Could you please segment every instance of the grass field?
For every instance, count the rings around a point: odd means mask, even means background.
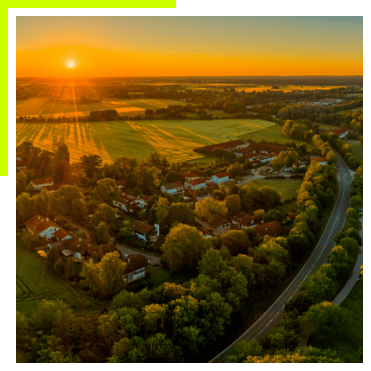
[[[346,140],[345,142],[348,144],[350,144],[354,153],[358,159],[363,160],[363,147],[360,140]]]
[[[266,179],[259,179],[252,182],[260,187],[264,186],[268,186],[272,187],[280,193],[281,193],[281,202],[285,202],[292,199],[293,197],[297,198],[297,193],[296,191],[300,188],[302,181],[301,179],[274,179],[270,180]]]
[[[112,161],[120,156],[134,157],[141,159],[146,158],[151,152],[157,152],[168,157],[172,161],[185,161],[203,157],[202,155],[192,152],[194,148],[226,141],[234,140],[247,133],[266,132],[274,123],[262,120],[239,119],[231,120],[148,120],[126,121],[104,121],[92,123],[67,123],[63,124],[35,123],[17,124],[17,145],[26,140],[33,142],[35,146],[50,150],[56,149],[58,142],[63,141],[68,145],[72,160],[76,160],[84,154],[99,154],[104,161]]]
[[[81,308],[94,308],[93,300],[83,293],[75,289],[57,275],[45,264],[38,259],[33,253],[28,250],[17,240],[16,249],[16,303],[17,310],[27,315],[30,315],[40,300],[45,299],[51,300],[60,299],[67,303],[70,307],[78,309]]]
[[[262,130],[251,132],[242,135],[241,134],[239,138],[243,140],[247,140],[251,139],[257,142],[264,140],[275,140],[279,143],[282,143],[286,141],[294,142],[300,145],[303,141],[290,138],[287,137],[282,134],[282,127],[278,124],[274,124]],[[311,143],[307,143],[308,148],[313,148],[313,145]]]
[[[117,110],[120,116],[131,116],[141,114],[143,114],[146,109],[156,110],[162,108],[166,108],[170,105],[186,105],[186,103],[173,100],[149,99],[104,99],[99,103],[80,104],[75,106],[72,104],[56,102],[48,100],[44,98],[33,98],[26,100],[17,100],[16,105],[16,116],[32,116],[55,117],[55,118],[62,117],[89,116],[91,111],[113,109]]]

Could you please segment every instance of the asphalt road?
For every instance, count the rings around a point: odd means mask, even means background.
[[[298,290],[301,284],[308,279],[308,276],[312,275],[326,260],[334,245],[334,238],[336,234],[340,232],[345,222],[345,218],[346,212],[349,207],[349,203],[351,184],[353,178],[353,174],[349,169],[342,158],[338,155],[337,165],[338,171],[339,188],[336,202],[324,232],[319,241],[318,244],[301,270],[282,294],[266,312],[248,329],[235,341],[210,361],[212,363],[220,363],[225,361],[229,352],[238,342],[242,341],[259,340],[279,324],[280,320],[284,317],[284,305],[299,292]]]
[[[152,265],[161,263],[160,262],[160,257],[152,253],[145,251],[146,250],[137,249],[127,245],[118,243],[116,241],[116,248],[120,250],[123,255],[140,254],[142,254],[148,261]]]

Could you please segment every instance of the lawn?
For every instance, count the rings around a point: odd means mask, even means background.
[[[173,100],[151,99],[113,99],[107,98],[98,103],[77,104],[76,107],[72,104],[52,101],[45,98],[31,98],[27,100],[17,100],[16,105],[16,116],[37,116],[41,115],[44,117],[60,117],[89,116],[91,111],[113,109],[117,110],[120,116],[131,116],[141,114],[143,114],[146,109],[156,110],[162,108],[166,108],[170,105],[186,105],[186,103]]]
[[[17,240],[16,249],[16,303],[17,310],[27,315],[30,315],[40,300],[44,299],[53,300],[60,299],[67,303],[71,308],[79,309],[94,308],[94,303],[92,299],[79,290],[75,289],[68,283],[63,280],[45,264],[36,257],[32,252],[28,250]]]
[[[68,145],[72,160],[78,160],[83,154],[99,154],[104,161],[109,162],[121,156],[134,157],[141,159],[145,158],[154,151],[165,156],[172,161],[183,161],[192,160],[203,156],[194,152],[194,148],[217,143],[234,140],[247,133],[266,132],[274,123],[262,120],[236,119],[227,119],[225,120],[148,120],[126,121],[106,121],[87,123],[65,123],[61,124],[41,123],[33,123],[17,124],[17,145],[23,141],[27,140],[44,149],[55,150],[58,142],[63,141]]]
[[[278,143],[282,143],[286,141],[294,142],[300,145],[303,141],[290,138],[287,137],[282,134],[282,128],[279,124],[275,124],[258,131],[255,131],[240,135],[239,138],[243,140],[254,140],[255,142],[259,142],[263,140],[274,140]],[[311,143],[307,143],[308,148],[313,148],[313,145]]]
[[[355,140],[351,139],[353,140],[346,140],[345,143],[350,144],[355,155],[359,160],[363,160],[363,147],[360,140]]]
[[[297,198],[297,190],[300,188],[302,181],[301,179],[260,179],[253,181],[258,187],[267,186],[273,187],[276,190],[281,194],[281,201],[284,202],[291,200],[293,197]]]

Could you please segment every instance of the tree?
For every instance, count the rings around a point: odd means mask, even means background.
[[[97,186],[94,191],[96,196],[100,201],[112,206],[113,202],[113,200],[117,199],[120,193],[120,189],[118,188],[114,179],[106,178],[104,179],[98,180],[97,185]]]
[[[106,204],[102,203],[99,207],[94,213],[91,218],[90,222],[92,227],[95,228],[100,222],[104,222],[108,227],[111,231],[115,229],[116,214],[114,209],[110,206]]]
[[[211,224],[215,223],[221,216],[225,216],[228,210],[224,203],[215,200],[211,198],[206,198],[196,203],[195,214],[202,220],[206,221]]]
[[[358,243],[356,239],[352,237],[344,237],[339,241],[339,245],[341,245],[345,250],[348,254],[350,258],[354,261],[356,260],[360,250]]]
[[[26,191],[27,188],[28,178],[25,172],[23,171],[21,171],[16,173],[16,193],[17,197],[22,193]]]
[[[212,247],[211,242],[207,239],[194,227],[182,224],[179,224],[172,228],[166,238],[165,243],[160,247],[163,252],[163,257],[170,269],[175,271],[194,270],[197,266],[198,262],[205,251]]]
[[[95,236],[97,240],[98,243],[104,244],[109,242],[110,238],[109,231],[107,226],[102,220],[97,227],[95,229]]]
[[[56,248],[51,248],[47,256],[47,260],[48,264],[52,267],[54,267],[59,258],[59,252],[57,248],[55,247]]]
[[[225,193],[224,193],[220,190],[213,190],[211,195],[215,198],[219,198],[219,200],[223,201],[225,198],[226,197]]]
[[[22,223],[27,220],[34,216],[36,213],[36,206],[35,199],[31,198],[29,194],[27,193],[23,193],[17,197],[16,202],[16,211],[21,223]]]
[[[251,243],[244,231],[240,230],[230,230],[220,236],[221,241],[222,239],[222,244],[227,247],[227,248],[233,257],[239,254],[247,254],[248,252],[249,247],[251,247]]]
[[[229,213],[232,215],[236,214],[241,208],[241,204],[240,199],[238,195],[230,195],[225,198],[225,201],[224,201]]]
[[[166,198],[160,198],[156,204],[152,207],[155,211],[157,222],[160,226],[164,226],[168,214],[169,206],[168,208],[169,202]]]
[[[282,223],[285,217],[284,213],[281,211],[277,209],[271,209],[273,210],[269,210],[263,217],[264,222],[278,221],[281,223]]]
[[[75,199],[72,203],[72,214],[75,220],[79,222],[84,221],[88,214],[88,210],[87,208],[84,200],[82,199]]]
[[[250,287],[252,287],[254,283],[253,264],[253,259],[249,256],[241,254],[237,255],[238,256],[233,257],[230,263],[231,266],[238,272],[242,273],[246,278]]]
[[[70,154],[67,145],[64,143],[58,143],[58,149],[55,151],[54,158],[56,162],[62,161],[66,161],[69,165],[70,161]]]
[[[220,272],[227,268],[227,264],[223,259],[219,252],[220,251],[218,251],[214,249],[208,249],[202,256],[202,258],[199,263],[199,270],[201,275],[205,275],[210,277],[212,278],[216,278]]]
[[[32,314],[30,321],[33,327],[33,329],[46,332],[49,332],[52,327],[56,325],[60,322],[65,322],[74,318],[72,311],[67,304],[60,300],[51,301],[43,299],[38,304]]]
[[[154,304],[156,303],[145,306],[143,309],[145,313],[144,318],[144,322],[145,326],[149,332],[153,333],[157,332],[158,328],[164,329],[163,328],[167,313],[167,305],[163,304]]]
[[[235,164],[231,164],[227,169],[227,174],[228,172],[229,177],[233,177],[242,176],[244,171],[244,168],[242,164],[236,163]]]
[[[121,291],[124,285],[122,276],[127,264],[120,259],[120,254],[117,251],[105,254],[100,263],[94,263],[91,258],[88,263],[84,263],[80,274],[87,282],[94,295],[102,298],[111,297]]]
[[[280,205],[279,204],[281,200],[281,196],[279,192],[277,191],[272,187],[266,186],[262,186],[264,187],[259,188],[259,201],[261,206],[266,209],[271,209],[278,205]]]
[[[56,162],[54,170],[54,184],[57,184],[68,183],[70,176],[71,171],[69,161],[68,163],[65,159],[60,161]]]
[[[259,356],[263,354],[263,349],[260,343],[255,340],[250,340],[252,341],[241,341],[237,343],[234,347],[232,347],[230,351],[227,359],[227,363],[234,363],[241,362],[249,356],[255,357]]]
[[[68,215],[72,215],[73,210],[71,206],[74,200],[78,199],[83,200],[84,198],[79,188],[75,186],[63,185],[58,191],[53,193],[52,196],[54,202],[52,207],[56,210],[55,215],[61,214],[65,216]]]
[[[145,116],[153,116],[154,115],[154,111],[151,109],[146,109],[145,112]]]
[[[84,172],[85,170],[86,175],[88,178],[92,179],[98,167],[102,165],[102,160],[100,156],[98,155],[83,155],[85,156],[80,157],[83,167]]]
[[[195,224],[195,218],[193,210],[187,205],[185,203],[179,202],[181,203],[173,203],[169,206],[168,210],[168,214],[166,218],[166,222],[168,226],[171,226],[176,223],[180,223],[184,224],[191,225],[191,226]]]
[[[299,345],[299,340],[297,335],[294,330],[287,330],[281,326],[270,331],[261,341],[263,348],[268,349],[276,350],[285,349],[294,350]]]
[[[349,257],[347,252],[343,247],[338,245],[334,247],[329,255],[327,260],[336,273],[338,277],[342,280],[346,280],[350,277],[353,269],[353,263]]]

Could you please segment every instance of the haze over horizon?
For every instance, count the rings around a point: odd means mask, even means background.
[[[357,17],[17,17],[17,77],[67,77],[81,78],[130,77],[225,77],[302,76],[363,76],[363,17]]]

